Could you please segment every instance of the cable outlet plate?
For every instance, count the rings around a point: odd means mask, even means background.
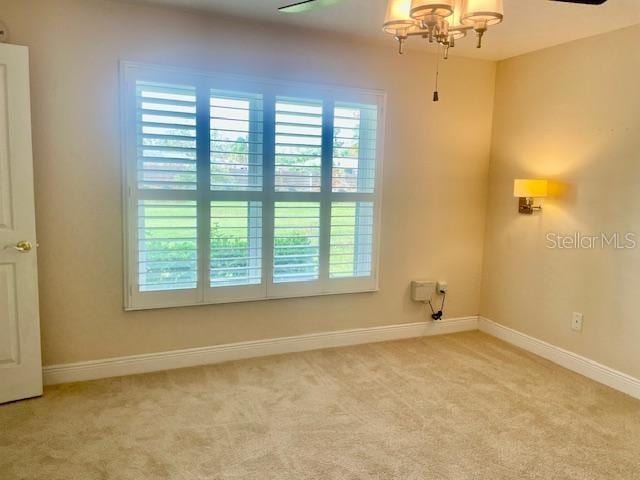
[[[430,300],[435,292],[436,288],[436,281],[412,281],[411,286],[411,297],[413,301],[426,303]]]

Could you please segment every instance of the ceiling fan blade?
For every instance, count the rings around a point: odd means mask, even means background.
[[[300,13],[310,11],[319,8],[329,6],[338,3],[343,0],[305,0],[287,6],[281,7],[278,10],[285,13]]]
[[[556,1],[570,3],[578,4],[593,5],[600,5],[604,4],[607,0],[553,0],[551,1]]]

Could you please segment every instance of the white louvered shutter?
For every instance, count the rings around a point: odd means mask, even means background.
[[[137,82],[137,186],[139,190],[149,192],[147,199],[139,199],[137,208],[138,268],[138,288],[142,292],[193,289],[197,288],[198,276],[197,222],[197,203],[191,200],[171,199],[171,192],[193,191],[197,188],[196,144],[196,105],[195,88],[186,86],[176,86],[144,82]],[[162,195],[154,199],[154,191],[161,191]]]
[[[211,148],[211,189],[221,191],[262,191],[263,167],[263,104],[262,95],[212,90],[210,102]]]
[[[332,192],[347,201],[333,201],[331,209],[330,260],[330,278],[359,278],[372,276],[373,272],[376,207],[376,198],[375,194],[376,179],[378,120],[378,106],[371,105],[337,102],[334,108],[333,163],[332,164]],[[368,201],[348,201],[352,197]]]
[[[275,171],[275,192],[320,192],[321,184],[323,107],[320,101],[279,97],[276,102]]]
[[[322,87],[309,88],[280,82],[222,77],[124,64],[123,86],[125,113],[124,145],[126,181],[126,309],[152,308],[376,290],[378,277],[379,227],[380,144],[383,97],[379,93]]]
[[[262,203],[254,201],[213,201],[211,205],[211,241],[210,287],[222,287],[260,284],[262,280]]]
[[[195,88],[138,82],[137,89],[138,164],[138,189],[185,190],[197,190],[196,141],[196,105]]]
[[[274,256],[273,279],[275,283],[312,281],[319,279],[320,215],[320,202],[276,202],[274,219]]]

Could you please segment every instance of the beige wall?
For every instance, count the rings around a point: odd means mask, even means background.
[[[640,236],[640,26],[583,40],[501,62],[498,66],[484,266],[481,314],[508,326],[628,373],[640,378],[640,250],[554,250],[546,248],[546,236],[548,232],[596,234],[600,232],[632,232]],[[513,178],[553,178],[564,191],[546,201],[544,213],[531,217],[517,214],[517,200],[512,198]],[[585,314],[584,332],[577,333],[570,330],[571,313],[575,311]]]
[[[430,101],[435,57],[415,51],[399,59],[393,44],[372,46],[349,38],[307,34],[213,16],[100,0],[0,0],[0,14],[11,30],[12,42],[30,46],[31,55],[33,119],[41,305],[44,360],[46,365],[118,356],[341,329],[420,321],[424,318],[421,308],[409,301],[408,284],[414,278],[448,279],[451,291],[447,314],[452,317],[478,314],[479,304],[486,192],[495,65],[488,62],[451,59],[442,73],[442,103],[435,105]],[[122,306],[121,176],[120,163],[118,61],[122,59],[219,71],[386,90],[388,94],[387,129],[384,172],[381,290],[377,293],[124,313]]]

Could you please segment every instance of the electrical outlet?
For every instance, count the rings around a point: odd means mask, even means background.
[[[9,39],[8,36],[8,31],[6,26],[1,20],[0,22],[0,43],[7,43]]]
[[[572,318],[571,325],[572,330],[579,332],[582,332],[583,328],[583,323],[584,317],[583,313],[573,312]]]

